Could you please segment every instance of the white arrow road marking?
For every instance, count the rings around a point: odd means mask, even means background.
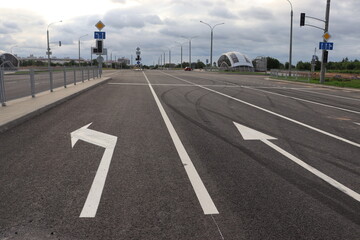
[[[144,72],[143,74],[148,83],[151,92],[153,96],[169,132],[175,146],[177,150],[179,156],[184,166],[186,172],[193,187],[197,197],[204,212],[204,214],[219,214],[217,209],[199,175],[189,156],[178,135],[169,118],[164,109],[151,84]]]
[[[330,177],[321,172],[303,161],[282,149],[269,141],[269,140],[273,140],[277,139],[272,137],[240,124],[233,122],[245,140],[259,140],[280,153],[294,162],[307,170],[323,180],[334,187],[343,192],[354,199],[360,202],[360,194],[352,190]]]
[[[89,129],[88,128],[91,124],[91,123],[71,133],[71,138],[72,148],[78,140],[82,140],[89,143],[105,148],[105,151],[103,155],[91,187],[86,200],[80,215],[80,218],[91,218],[95,217],[100,200],[109,168],[114,150],[117,141],[117,137]]]

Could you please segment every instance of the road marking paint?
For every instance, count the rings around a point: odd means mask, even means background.
[[[280,153],[293,161],[307,170],[311,172],[328,183],[346,194],[351,197],[360,202],[360,194],[359,194],[340,183],[328,176],[319,171],[301,160],[294,156],[267,140],[260,140]]]
[[[143,74],[147,82],[151,92],[159,109],[165,123],[181,160],[186,172],[193,187],[197,197],[203,210],[205,215],[212,214],[219,214],[219,213],[207,190],[202,181],[187,152],[184,147],[179,137],[168,116],[165,111],[150,82],[145,73],[143,71]]]
[[[334,187],[341,191],[347,195],[360,202],[360,194],[359,194],[351,189],[340,183],[334,179],[321,172],[315,168],[296,157],[281,148],[269,141],[270,140],[276,140],[276,138],[270,136],[263,133],[250,128],[235,122],[233,122],[242,136],[244,140],[259,140],[280,153],[289,159],[315,175]]]
[[[139,86],[148,86],[148,84],[144,83],[108,83],[108,85],[122,85]],[[152,86],[181,86],[190,87],[194,87],[194,85],[190,84],[152,84]],[[221,87],[236,87],[240,88],[242,86],[236,85],[201,85],[204,86]]]
[[[340,183],[334,179],[321,172],[315,168],[289,153],[272,143],[268,140],[261,140],[261,141],[280,153],[294,162],[307,170],[323,180],[352,198],[360,202],[360,194],[359,194],[351,189]]]
[[[97,171],[91,187],[84,205],[79,218],[94,218],[96,214],[100,201],[105,183],[109,168],[114,150],[117,141],[117,137],[100,132],[89,129],[88,128],[91,124],[91,123],[71,133],[71,138],[72,148],[76,144],[78,140],[82,140],[95,145],[105,148],[105,150],[101,160]]]
[[[299,88],[291,88],[294,90],[300,91],[307,92],[315,94],[328,96],[337,98],[348,99],[346,100],[360,101],[360,99],[354,98],[345,97],[341,96],[328,94],[324,93],[315,92],[311,91],[307,91],[303,89]]]
[[[360,144],[344,138],[335,135],[331,133],[329,133],[323,130],[313,127],[309,125],[277,113],[271,111],[253,104],[247,102],[228,95],[214,90],[194,83],[166,73],[162,73],[164,74],[182,81],[187,82],[194,85],[209,91],[225,97],[244,104],[276,116],[294,123],[312,130],[323,134],[336,139],[360,148]]]
[[[354,122],[355,124],[360,125],[360,123]]]
[[[258,89],[250,87],[245,87],[243,88],[251,89],[255,91],[259,91],[269,93],[275,95],[284,97],[292,99],[309,103],[319,105],[325,107],[332,108],[336,109],[353,113],[358,114],[360,114],[360,112],[343,108],[330,105],[325,104],[312,101],[295,97],[289,96],[282,94],[272,92],[260,89]]]

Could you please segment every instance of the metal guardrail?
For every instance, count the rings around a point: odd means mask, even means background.
[[[62,87],[67,88],[67,86],[74,84],[75,85],[79,82],[89,81],[91,79],[97,78],[101,77],[98,67],[85,67],[57,68],[51,67],[53,68],[39,69],[30,69],[13,72],[7,72],[0,68],[0,102],[2,106],[6,106],[7,101],[29,96],[34,97],[41,92],[48,91],[52,92],[56,88]]]
[[[287,70],[271,69],[270,71],[270,75],[276,77],[281,77],[294,79],[296,80],[307,79],[308,83],[310,80],[311,76],[311,72],[309,71],[300,71],[292,70],[291,73]]]

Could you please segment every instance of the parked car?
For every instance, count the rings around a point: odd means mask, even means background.
[[[189,67],[185,67],[185,69],[183,70],[187,71],[191,71],[193,70]]]

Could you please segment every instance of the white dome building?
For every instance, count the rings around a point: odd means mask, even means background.
[[[221,69],[227,69],[245,71],[254,71],[254,67],[251,60],[244,54],[243,54],[239,52],[226,52],[228,53],[223,53],[220,57],[218,61],[218,67]]]
[[[19,67],[19,63],[20,63],[17,57],[10,53],[5,52],[0,50],[0,67],[1,69],[10,70],[15,70]]]

